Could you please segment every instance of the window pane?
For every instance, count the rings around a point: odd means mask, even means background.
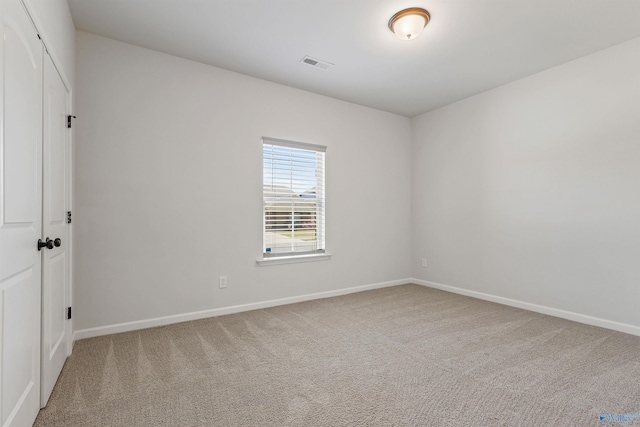
[[[307,150],[305,144],[282,140],[283,146],[264,137],[263,142],[263,227],[264,239],[263,254],[268,255],[288,255],[300,253],[324,252],[324,153],[325,147],[311,146]]]

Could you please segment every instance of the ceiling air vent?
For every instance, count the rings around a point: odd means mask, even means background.
[[[325,70],[335,65],[329,62],[314,58],[307,56],[305,56],[300,62],[307,64],[316,68],[322,69]]]

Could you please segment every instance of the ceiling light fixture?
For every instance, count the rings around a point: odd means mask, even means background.
[[[400,40],[411,40],[417,38],[422,32],[430,20],[430,15],[428,11],[421,8],[414,7],[399,11],[391,17],[388,23],[390,29]]]

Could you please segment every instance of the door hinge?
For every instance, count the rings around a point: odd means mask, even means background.
[[[74,118],[75,120],[76,116],[74,115],[67,115],[67,128],[71,128],[72,126],[72,118]]]
[[[72,318],[72,309],[73,308],[69,307],[67,309],[67,318],[68,320]]]
[[[71,211],[67,211],[67,224],[73,223],[72,222],[72,213]]]

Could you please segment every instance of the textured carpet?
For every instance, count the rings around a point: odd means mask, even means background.
[[[38,416],[35,426],[491,426],[600,426],[599,413],[611,413],[612,426],[617,415],[640,413],[640,338],[415,285],[405,285],[384,289],[78,341],[61,374],[48,405]],[[640,417],[617,425],[640,425]]]

